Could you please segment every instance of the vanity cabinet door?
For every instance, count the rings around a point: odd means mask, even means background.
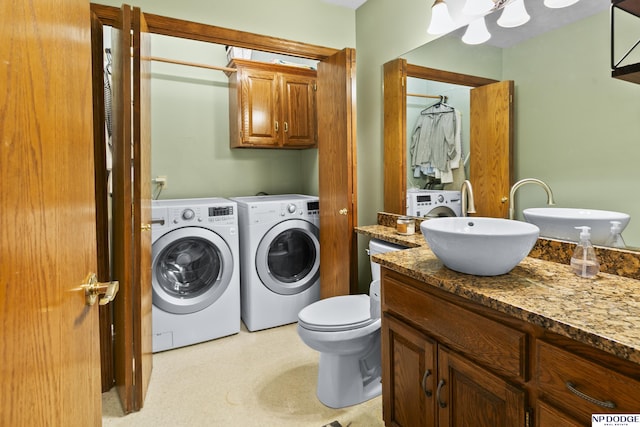
[[[406,427],[423,426],[436,427],[435,389],[436,383],[436,343],[415,329],[386,314],[382,323],[382,339],[383,365],[382,376],[383,398],[383,414],[386,426],[402,426]]]
[[[526,395],[524,391],[457,354],[440,345],[438,352],[438,383],[435,394],[438,411],[438,426],[446,426],[459,427],[472,425],[476,427],[503,427],[524,426],[526,413],[525,401]]]
[[[536,410],[535,414],[536,424],[535,422],[536,427],[587,427],[587,424],[580,423],[566,414],[540,400],[536,401]]]

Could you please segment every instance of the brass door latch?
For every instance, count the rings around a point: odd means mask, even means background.
[[[103,296],[99,300],[99,305],[105,305],[114,300],[115,297],[119,289],[119,281],[102,282],[98,282],[97,277],[95,273],[90,273],[81,286],[85,291],[86,304],[90,306],[94,305],[99,296]]]

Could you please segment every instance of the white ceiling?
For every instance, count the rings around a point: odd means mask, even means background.
[[[542,0],[525,0],[525,6],[531,18],[526,24],[516,28],[503,28],[498,26],[496,22],[500,15],[501,11],[494,12],[486,17],[487,26],[492,36],[488,44],[500,47],[508,47],[525,40],[606,10],[610,7],[610,2],[603,0],[581,0],[571,6],[560,9],[551,9],[544,6]],[[326,2],[354,9],[364,4],[368,0],[322,0]],[[457,8],[461,10],[465,0],[446,0],[449,5],[450,10]],[[453,32],[461,37],[467,27],[464,27]],[[424,0],[428,3],[432,0]]]

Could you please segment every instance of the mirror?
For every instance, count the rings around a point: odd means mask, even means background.
[[[557,206],[608,210],[628,213],[632,219],[622,235],[629,248],[640,248],[640,201],[638,197],[640,145],[640,104],[638,100],[640,85],[612,78],[610,68],[610,40],[609,13],[604,11],[511,46],[503,48],[489,45],[468,46],[460,41],[462,29],[430,42],[402,56],[408,63],[499,80],[515,81],[514,118],[514,179],[534,177],[545,181],[553,190]],[[515,194],[516,219],[524,220],[522,212],[525,208],[546,206],[546,195],[543,190],[534,186],[524,186]],[[616,25],[628,26],[628,34],[638,35],[637,17],[619,21]]]

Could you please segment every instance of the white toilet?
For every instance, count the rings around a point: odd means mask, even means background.
[[[317,392],[318,399],[325,405],[332,408],[340,408],[364,402],[381,394],[380,291],[380,265],[371,262],[372,280],[368,296],[363,294],[333,297],[318,301],[302,309],[298,315],[298,334],[308,346],[320,352]],[[372,238],[369,245],[369,255],[403,249],[404,247]]]

